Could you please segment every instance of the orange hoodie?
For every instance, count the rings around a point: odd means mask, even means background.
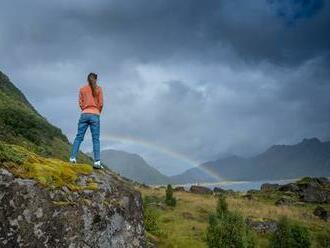
[[[94,99],[92,94],[92,90],[88,83],[87,84],[80,88],[79,97],[79,105],[82,111],[82,113],[89,113],[96,114],[100,115],[102,111],[103,105],[103,92],[101,87],[97,85],[96,91],[97,95]]]

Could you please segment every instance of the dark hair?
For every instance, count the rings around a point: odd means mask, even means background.
[[[90,79],[92,77],[96,79],[97,79],[97,74],[92,72],[88,74],[87,79],[92,90],[92,93],[95,100],[97,95],[97,94],[96,90],[97,86],[96,84],[91,82]]]

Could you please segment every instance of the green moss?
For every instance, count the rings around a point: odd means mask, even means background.
[[[60,188],[64,186],[68,187],[71,190],[83,190],[87,189],[92,190],[97,190],[97,183],[92,180],[87,181],[87,185],[85,186],[78,185],[76,182],[80,175],[88,175],[94,170],[89,164],[78,164],[74,165],[58,159],[48,158],[42,157],[22,147],[14,145],[11,145],[0,142],[0,166],[2,166],[9,170],[18,177],[34,179],[41,184],[47,187],[56,188]]]

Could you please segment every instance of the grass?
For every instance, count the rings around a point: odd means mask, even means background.
[[[164,247],[168,248],[173,247],[188,248],[194,248],[207,247],[205,240],[205,232],[208,225],[208,217],[209,213],[214,212],[216,207],[217,198],[212,195],[202,195],[185,192],[173,192],[177,200],[177,204],[175,208],[163,206],[157,208],[160,214],[159,221],[159,226],[162,234],[158,236],[147,234],[152,237],[150,239],[157,243],[160,248]],[[325,229],[330,227],[330,224],[323,221],[313,215],[313,211],[316,206],[315,204],[305,204],[301,206],[283,206],[279,207],[274,205],[275,199],[271,200],[268,198],[259,197],[253,200],[249,200],[238,195],[231,195],[226,198],[230,210],[240,212],[245,218],[249,217],[256,220],[267,219],[279,220],[282,216],[286,216],[294,221],[307,227],[311,233],[312,239],[312,247],[318,247],[316,240],[316,236]],[[141,188],[136,188],[141,192],[143,197],[147,196],[157,199],[164,198],[165,194],[165,189]],[[265,235],[257,234],[257,247],[267,247],[269,235]],[[326,208],[330,208],[330,204],[321,205]]]
[[[35,180],[45,187],[58,188],[64,187],[64,186],[73,191],[83,190],[88,189],[93,190],[97,189],[97,183],[91,180],[87,180],[87,185],[82,186],[77,183],[77,180],[80,175],[89,175],[93,170],[92,166],[85,164],[79,164],[73,165],[58,159],[42,157],[20,146],[8,144],[0,142],[0,166],[5,168],[15,175],[21,178],[26,178]]]

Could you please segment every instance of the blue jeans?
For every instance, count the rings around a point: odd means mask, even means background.
[[[70,158],[76,158],[80,145],[84,138],[87,129],[89,126],[91,131],[93,144],[94,161],[99,161],[100,159],[100,138],[99,140],[100,134],[100,116],[96,114],[86,113],[81,113],[81,115],[78,124],[78,131],[74,141],[73,146],[71,152]]]

